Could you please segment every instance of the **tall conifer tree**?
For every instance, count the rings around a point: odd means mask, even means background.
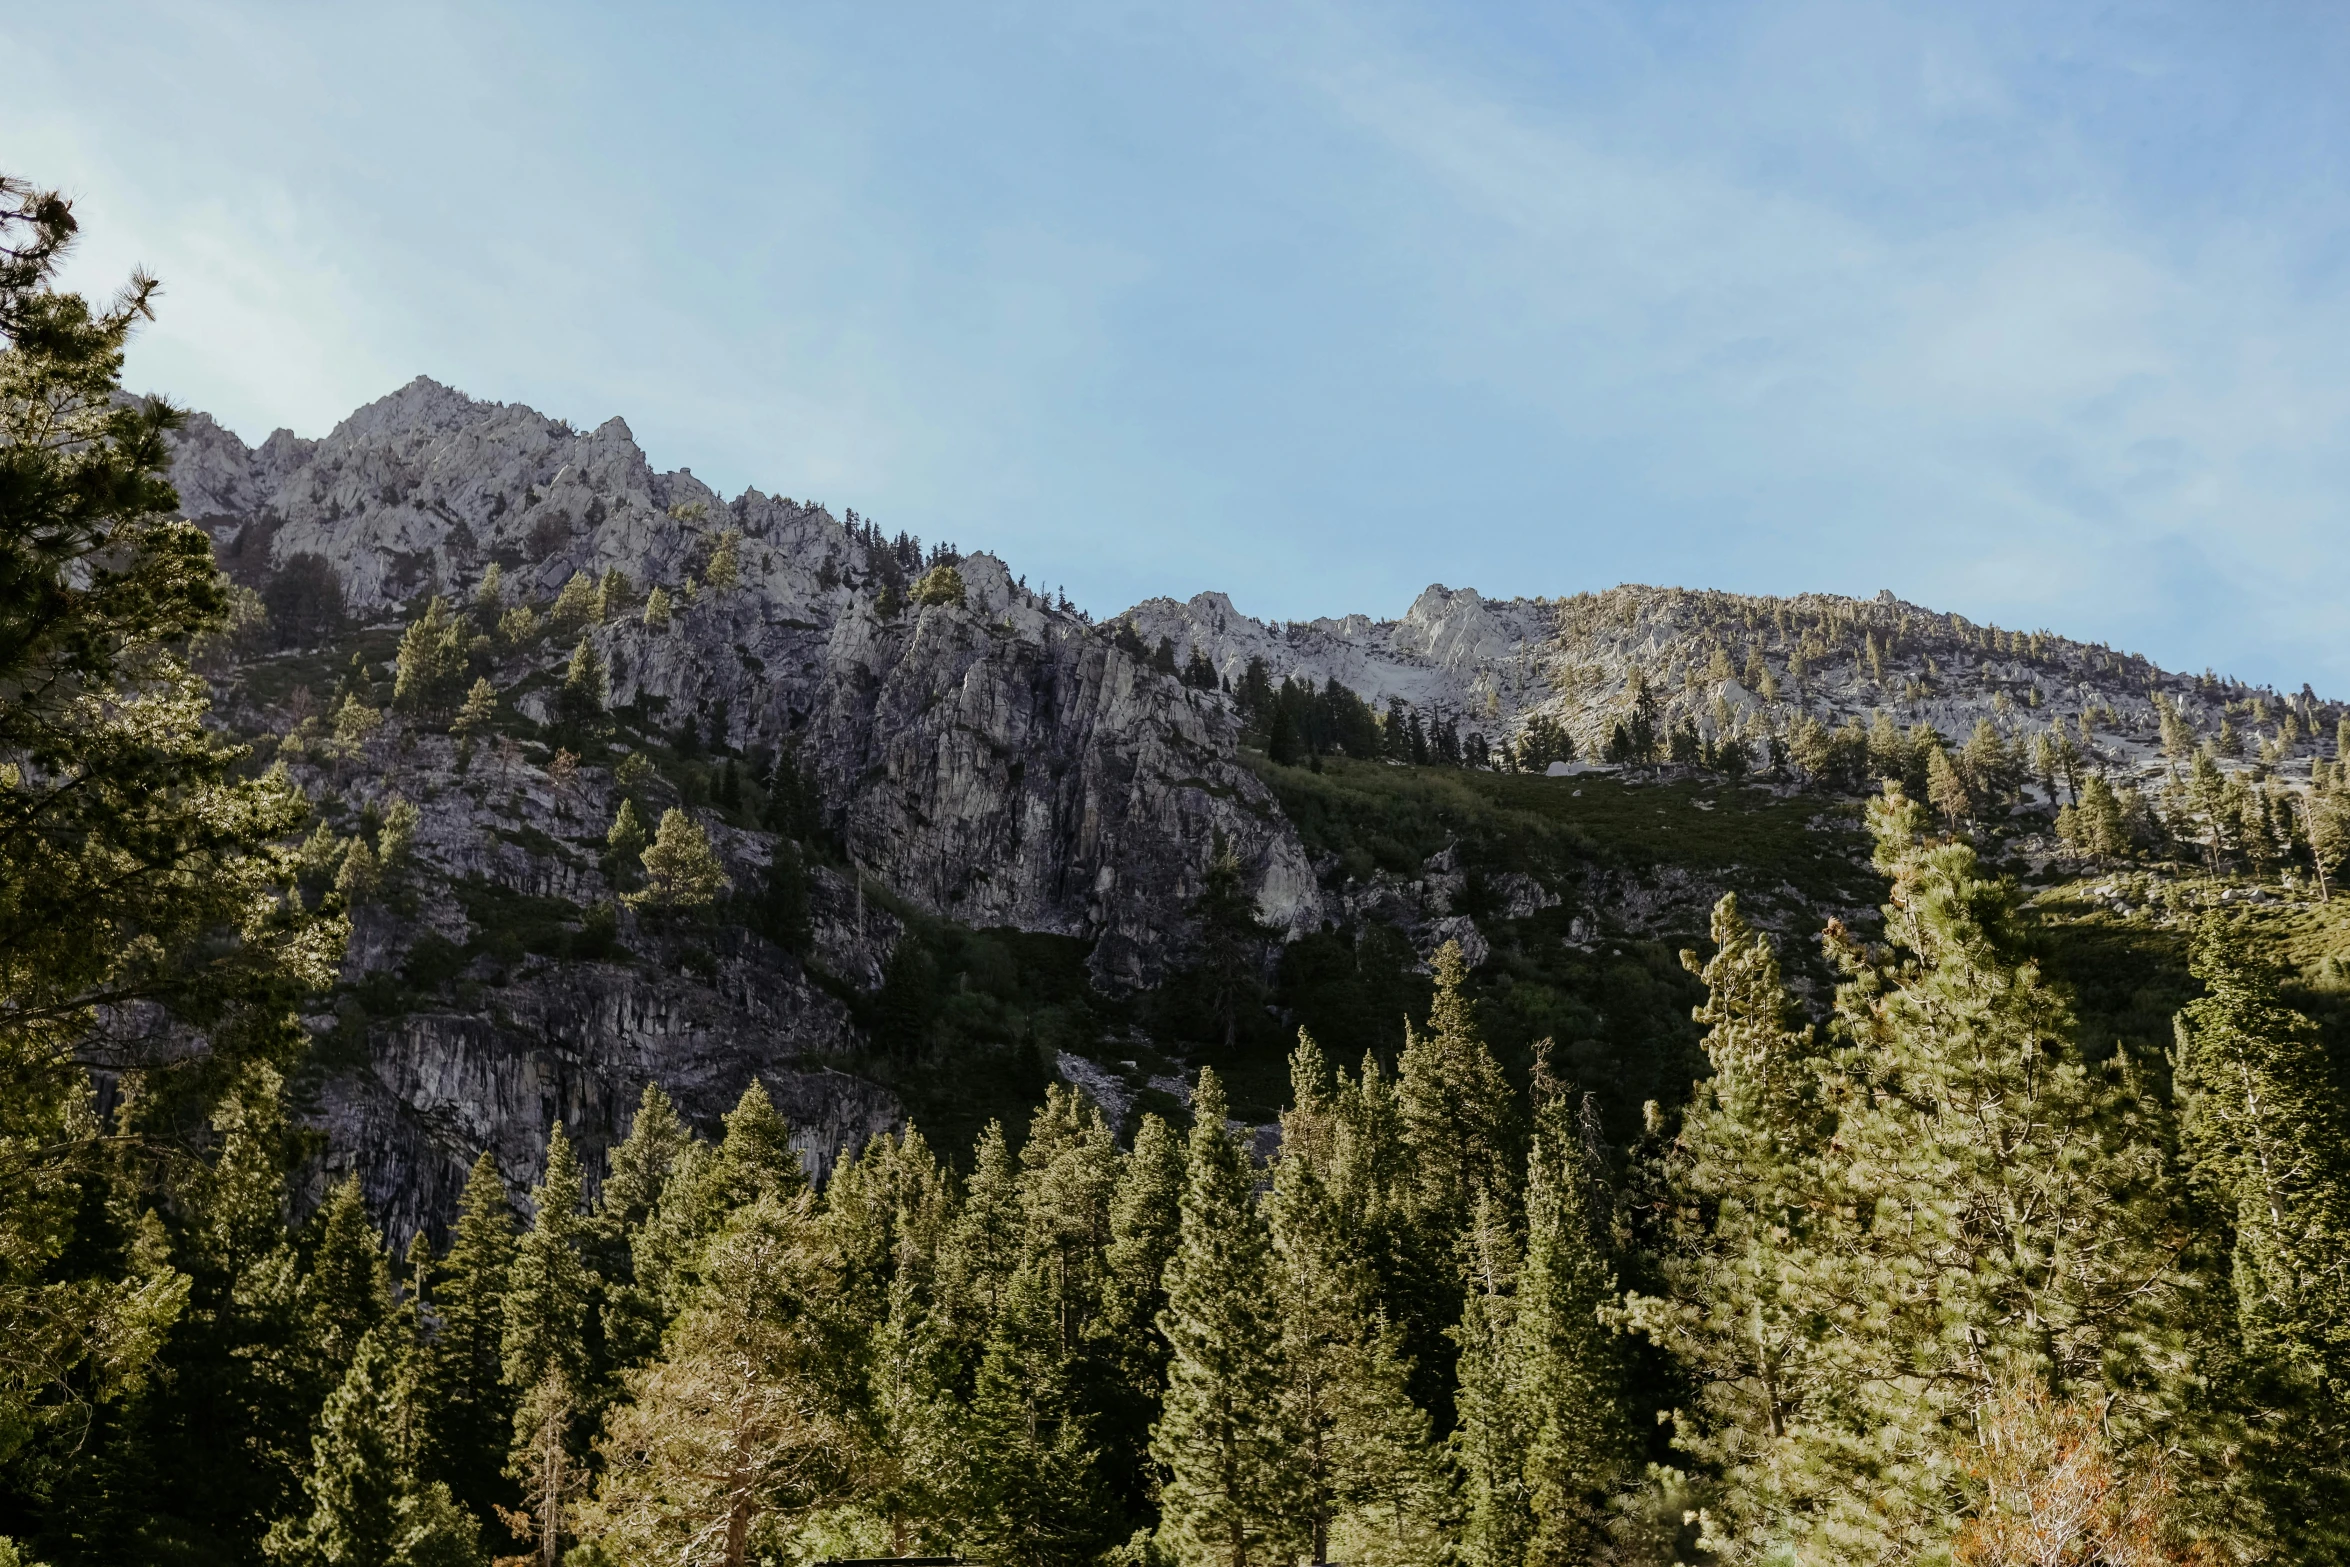
[[[859,1445],[853,1416],[866,1373],[860,1336],[839,1312],[839,1258],[805,1188],[786,1196],[765,1190],[726,1217],[692,1270],[697,1281],[655,1362],[626,1374],[627,1401],[615,1408],[602,1443],[606,1469],[582,1528],[620,1560],[693,1561],[733,1567],[783,1551],[789,1538],[778,1527],[849,1494]]]
[[[1615,1279],[1604,1252],[1604,1193],[1573,1095],[1543,1071],[1537,1077],[1538,1102],[1526,1192],[1527,1248],[1515,1307],[1513,1372],[1522,1384],[1530,1431],[1524,1469],[1536,1526],[1525,1558],[1530,1567],[1577,1567],[1603,1552],[1609,1501],[1627,1480],[1634,1451],[1623,1413],[1624,1384],[1614,1338],[1602,1324],[1602,1312],[1614,1303]]]
[[[939,1308],[961,1358],[964,1376],[975,1367],[977,1355],[1001,1309],[1018,1268],[1025,1232],[1017,1164],[1001,1124],[992,1120],[980,1135],[960,1211],[942,1247],[939,1263]]]
[[[1161,1534],[1183,1562],[1203,1567],[1245,1567],[1279,1549],[1293,1485],[1291,1457],[1278,1415],[1279,1331],[1271,1303],[1271,1251],[1246,1151],[1225,1126],[1226,1099],[1213,1070],[1203,1069],[1195,1095],[1179,1245],[1167,1269],[1167,1305],[1159,1320],[1171,1350],[1167,1395],[1150,1451],[1168,1475],[1161,1494]]]
[[[1435,987],[1426,1030],[1407,1026],[1392,1097],[1397,1218],[1383,1271],[1408,1355],[1420,1367],[1414,1390],[1442,1427],[1450,1424],[1449,1391],[1442,1369],[1454,1358],[1446,1336],[1459,1319],[1464,1298],[1459,1248],[1484,1193],[1504,1212],[1516,1206],[1523,1169],[1523,1134],[1518,1099],[1483,1039],[1467,989],[1467,963],[1458,942],[1447,941],[1434,955]]]
[[[333,1187],[317,1218],[319,1240],[303,1290],[307,1338],[320,1388],[330,1388],[340,1381],[362,1339],[389,1318],[392,1301],[388,1262],[380,1236],[367,1212],[361,1183],[355,1172]]]
[[[1707,1002],[1696,1011],[1713,1074],[1696,1086],[1678,1135],[1665,1152],[1658,1195],[1664,1210],[1651,1218],[1661,1251],[1651,1265],[1665,1292],[1628,1299],[1628,1321],[1673,1355],[1696,1393],[1695,1407],[1674,1412],[1676,1443],[1724,1478],[1720,1515],[1725,1530],[1764,1529],[1805,1495],[1805,1464],[1797,1434],[1820,1414],[1811,1403],[1828,1379],[1816,1348],[1818,1303],[1808,1289],[1816,1250],[1846,1244],[1835,1208],[1820,1198],[1814,1161],[1824,1132],[1813,1040],[1799,1025],[1769,941],[1742,918],[1734,894],[1719,901],[1711,918],[1715,955],[1701,966],[1692,952],[1682,959],[1708,986]]]
[[[549,1567],[559,1560],[575,1489],[574,1427],[588,1388],[589,1356],[587,1329],[594,1307],[592,1278],[581,1251],[585,1232],[582,1173],[559,1121],[551,1129],[545,1172],[533,1193],[534,1219],[516,1249],[505,1296],[502,1353],[504,1381],[518,1394],[509,1471],[521,1482],[541,1561]]]
[[[2350,1555],[2350,1125],[2314,1023],[2279,1002],[2273,977],[2249,957],[2243,933],[2212,915],[2197,934],[2192,969],[2206,991],[2178,1017],[2177,1082],[2185,1106],[2181,1139],[2195,1180],[2231,1224],[2234,1311],[2220,1335],[2219,1354],[2242,1356],[2241,1406],[2247,1424],[2252,1487],[2265,1506],[2266,1528],[2292,1560],[2338,1560]]]
[[[1118,1174],[1115,1146],[1099,1111],[1072,1089],[1056,1083],[1033,1118],[1019,1160],[1017,1187],[1021,1228],[1016,1259],[994,1308],[979,1356],[966,1418],[965,1516],[982,1553],[1010,1559],[1074,1563],[1088,1560],[1129,1532],[1109,1508],[1093,1427],[1112,1394],[1111,1365],[1097,1351],[1111,1201]]]
[[[1395,1336],[1376,1308],[1376,1278],[1364,1250],[1362,1231],[1347,1224],[1334,1188],[1342,1126],[1335,1114],[1329,1069],[1316,1043],[1302,1031],[1291,1064],[1293,1106],[1282,1118],[1282,1144],[1269,1205],[1274,1290],[1280,1326],[1280,1411],[1294,1473],[1288,1537],[1316,1563],[1329,1562],[1333,1540],[1343,1533],[1364,1538],[1381,1557],[1425,1543],[1421,1528],[1429,1498],[1426,1415],[1411,1403]]]
[[[1157,1334],[1156,1319],[1165,1302],[1164,1272],[1179,1242],[1180,1208],[1185,1182],[1185,1161],[1182,1143],[1162,1118],[1146,1113],[1139,1122],[1110,1205],[1110,1244],[1105,1255],[1104,1320],[1131,1385],[1148,1403],[1156,1404],[1165,1374],[1165,1341]]]
[[[243,750],[209,724],[207,687],[190,666],[190,644],[227,628],[233,595],[167,479],[180,413],[158,399],[126,397],[119,379],[132,330],[151,316],[158,283],[141,272],[105,307],[52,287],[79,228],[67,199],[0,174],[0,1084],[0,1143],[8,1148],[0,1243],[0,1460],[43,1429],[72,1434],[90,1404],[131,1394],[186,1300],[189,1285],[160,1244],[125,1248],[124,1266],[92,1277],[89,1257],[112,1242],[86,1230],[125,1154],[158,1132],[180,1147],[187,1123],[248,1060],[287,1062],[299,1051],[298,998],[332,984],[344,930],[287,896],[296,866],[282,844],[310,812],[283,770],[238,776]],[[143,1088],[98,1116],[91,1072]],[[101,1023],[139,1015],[136,1028]]]
[[[1515,1367],[1521,1243],[1503,1203],[1490,1190],[1479,1189],[1460,1253],[1467,1280],[1460,1317],[1449,1333],[1458,1351],[1455,1398],[1459,1421],[1449,1437],[1464,1492],[1459,1554],[1472,1567],[1521,1567],[1534,1535],[1534,1516],[1526,1472],[1536,1418],[1526,1401],[1527,1388]]]
[[[473,1164],[459,1203],[459,1218],[447,1253],[434,1268],[430,1307],[436,1329],[425,1352],[424,1397],[428,1409],[425,1468],[479,1514],[507,1497],[507,1488],[496,1483],[512,1437],[513,1398],[502,1377],[505,1295],[515,1247],[511,1206],[494,1156],[485,1149]]]
[[[695,1140],[659,1084],[647,1081],[627,1137],[609,1153],[607,1173],[599,1191],[589,1249],[600,1286],[602,1338],[607,1357],[615,1369],[644,1362],[656,1351],[664,1317],[657,1297],[639,1278],[633,1255],[638,1239],[658,1210],[680,1163]]]
[[[479,1567],[479,1521],[458,1508],[444,1483],[421,1480],[400,1407],[402,1371],[387,1330],[369,1331],[354,1348],[347,1370],[321,1410],[304,1490],[311,1505],[308,1516],[279,1524],[264,1543],[269,1559],[295,1567]]]
[[[1414,1175],[1415,1214],[1450,1236],[1466,1227],[1480,1189],[1502,1200],[1515,1197],[1522,1166],[1523,1136],[1516,1096],[1482,1038],[1466,988],[1467,962],[1458,941],[1446,941],[1434,955],[1435,991],[1426,1031],[1408,1027],[1400,1061],[1397,1093],[1402,1135]]]

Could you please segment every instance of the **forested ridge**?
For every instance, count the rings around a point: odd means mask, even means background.
[[[2039,713],[2042,677],[2112,656],[1961,624],[1690,598],[1672,651],[1585,713],[1596,678],[1549,672],[1567,703],[1508,726],[1210,657],[1112,621],[1086,636],[1237,720],[1250,778],[1319,878],[1320,929],[1278,929],[1221,833],[1149,985],[1109,985],[1068,936],[960,923],[871,877],[804,754],[748,741],[739,715],[613,702],[613,623],[642,639],[718,612],[762,546],[679,503],[670,521],[701,540],[675,582],[577,573],[549,600],[483,581],[360,626],[316,555],[233,581],[167,481],[182,414],[119,389],[123,344],[157,297],[144,277],[99,309],[50,284],[75,224],[58,197],[7,182],[0,237],[0,1563],[743,1563],[940,1554],[1004,1563],[2328,1562],[2350,1557],[2350,1133],[2343,1094],[2350,918],[2336,893],[2350,808],[2332,707],[2219,682],[2150,682],[2140,712],[1940,733],[1932,681],[2001,689],[1996,715]],[[452,1202],[325,1134],[348,1083],[401,1030],[509,1029],[526,1001],[601,982],[634,1006],[669,969],[753,1008],[779,996],[828,1021],[809,1079],[879,1085],[869,1134],[812,1140],[755,1067],[693,1077],[694,1105],[646,1074],[608,1140],[572,1098],[536,1129],[525,1182],[480,1137]],[[968,559],[858,526],[862,578],[884,622],[964,608]],[[1653,608],[1602,594],[1558,606],[1561,668]],[[1871,722],[1776,700],[1838,661],[1889,694]],[[464,799],[511,860],[462,862],[438,824]]]

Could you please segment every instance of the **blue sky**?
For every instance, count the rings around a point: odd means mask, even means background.
[[[2166,663],[2350,695],[2350,13],[2321,5],[1215,4],[373,7],[77,4],[0,11],[0,165],[75,193],[88,235],[74,280],[101,289],[136,260],[164,276],[162,318],[134,350],[130,380],[210,411],[254,441],[281,424],[310,435],[418,373],[589,425],[622,413],[657,464],[828,503],[1006,559],[1099,612],[1216,586],[1260,616],[1399,612],[1427,582],[1550,595],[1631,580],[1759,591],[1895,592],[1981,619],[2108,640]]]

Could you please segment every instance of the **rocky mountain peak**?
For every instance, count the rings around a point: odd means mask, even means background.
[[[1175,926],[1220,833],[1256,868],[1267,916],[1304,929],[1315,919],[1314,885],[1292,831],[1262,810],[1262,788],[1234,756],[1235,723],[1224,701],[1156,674],[1086,623],[1020,588],[1000,558],[960,556],[964,602],[884,612],[884,587],[904,596],[906,569],[820,507],[752,489],[728,503],[687,471],[656,472],[619,417],[584,433],[522,405],[483,402],[422,376],[354,413],[317,442],[272,441],[254,452],[208,418],[192,421],[174,469],[188,512],[204,518],[238,575],[258,584],[309,558],[331,574],[347,614],[363,621],[407,615],[428,595],[469,596],[496,564],[511,602],[549,604],[572,578],[620,573],[640,594],[659,584],[681,603],[671,627],[617,616],[587,633],[611,671],[611,702],[722,723],[712,741],[745,753],[795,747],[819,770],[842,836],[891,885],[947,915],[1095,938],[1103,978],[1134,982],[1151,972],[1144,933]],[[736,533],[737,588],[696,596],[692,587],[726,530]]]

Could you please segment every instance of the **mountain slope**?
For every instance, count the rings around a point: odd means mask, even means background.
[[[617,419],[585,435],[522,408],[479,403],[421,379],[309,443],[281,435],[252,451],[209,420],[191,421],[173,475],[233,576],[317,623],[288,648],[283,627],[249,638],[220,676],[223,717],[286,763],[346,834],[405,800],[421,811],[407,908],[363,907],[346,978],[374,982],[380,1006],[353,1029],[321,1111],[341,1158],[364,1145],[404,1170],[379,1194],[409,1217],[440,1210],[475,1148],[490,1141],[520,1173],[558,1113],[594,1147],[617,1133],[646,1075],[663,1079],[697,1114],[730,1099],[747,1073],[808,1067],[780,1089],[819,1162],[896,1112],[887,1095],[816,1070],[812,1057],[854,1044],[841,1000],[877,986],[901,921],[874,898],[971,927],[1002,926],[1082,941],[1094,980],[1112,990],[1151,982],[1182,949],[1183,913],[1220,845],[1239,859],[1264,917],[1295,931],[1317,925],[1321,895],[1293,831],[1238,753],[1229,704],[1160,676],[1079,618],[1048,607],[983,555],[960,561],[965,601],[885,611],[878,590],[903,576],[821,508],[750,492],[727,504],[686,474],[655,474]],[[527,951],[502,964],[489,951],[514,909],[579,936],[589,912],[619,891],[596,851],[621,798],[612,771],[632,751],[663,758],[659,798],[709,815],[711,773],[761,775],[788,756],[820,805],[814,830],[841,862],[813,869],[812,951],[831,992],[794,955],[738,931],[710,958],[626,920],[622,941],[703,963],[578,964]],[[397,625],[427,594],[471,595],[494,565],[505,579],[504,604],[547,606],[573,577],[625,573],[637,596],[574,633],[511,640],[483,625],[472,661],[501,692],[507,744],[462,773],[445,724],[400,718],[352,753],[326,736],[344,699],[387,709]],[[547,738],[566,664],[584,642],[607,669],[614,730],[565,768]],[[767,880],[775,837],[712,822],[735,883],[748,892]],[[739,586],[684,596],[725,531],[739,532]],[[464,958],[442,983],[390,986],[430,936]],[[680,598],[669,625],[647,624],[640,595],[653,584]]]
[[[1513,738],[1536,716],[1562,724],[1594,760],[1629,702],[1635,671],[1658,699],[1662,729],[1686,717],[1706,738],[1739,735],[1758,745],[1807,716],[1830,726],[1883,713],[1904,727],[1923,723],[1958,741],[1983,720],[2012,735],[2070,726],[2104,763],[2129,776],[2161,776],[2159,701],[2168,704],[2193,740],[2218,739],[2223,721],[2274,738],[2290,712],[2297,737],[2275,760],[2302,779],[2347,710],[2307,687],[2288,695],[2222,678],[2165,671],[2141,656],[2041,632],[2024,633],[1976,624],[1883,594],[1869,601],[1816,593],[1780,598],[1629,585],[1556,599],[1488,600],[1474,590],[1431,586],[1394,622],[1358,615],[1284,624],[1243,616],[1222,593],[1144,601],[1125,616],[1147,644],[1165,638],[1182,658],[1196,648],[1229,680],[1260,659],[1272,680],[1340,681],[1378,709],[1392,701],[1496,741]]]
[[[1057,1064],[1124,1108],[1174,1086],[1174,1059],[1226,1039],[1236,1094],[1276,1103],[1281,1040],[1304,1021],[1341,1049],[1388,1048],[1436,943],[1461,940],[1515,1049],[1552,1035],[1619,1118],[1687,1086],[1687,984],[1672,956],[1718,893],[1736,888],[1765,926],[1805,935],[1829,915],[1864,921],[1877,898],[1848,806],[1796,793],[1808,743],[1871,716],[1961,739],[1982,723],[2016,743],[2061,730],[2088,767],[2160,783],[2185,738],[2266,739],[2269,775],[2305,779],[2344,715],[2339,705],[2170,674],[2105,648],[1977,626],[1890,599],[1774,598],[1630,587],[1560,599],[1495,599],[1434,586],[1398,621],[1255,622],[1219,594],[1147,602],[1105,625],[1028,592],[1000,561],[884,539],[868,522],[752,490],[728,502],[686,472],[657,473],[618,418],[590,432],[419,379],[311,441],[281,431],[255,449],[199,415],[181,437],[173,479],[228,570],[269,612],[211,659],[222,719],[300,781],[320,806],[312,896],[327,898],[354,838],[391,852],[383,824],[414,806],[414,838],[378,889],[350,888],[354,936],[341,990],[326,1004],[310,1094],[335,1167],[358,1167],[395,1230],[440,1220],[479,1148],[526,1180],[558,1118],[591,1157],[621,1134],[648,1079],[708,1125],[755,1074],[778,1096],[815,1168],[916,1106],[927,1118],[1012,1113]],[[1243,746],[1252,665],[1504,746],[1546,723],[1595,758],[1644,691],[1658,729],[1774,772],[1769,786],[1726,793],[1719,778],[1559,780],[1338,758],[1281,768]],[[734,886],[733,899],[696,918],[626,908],[628,869],[604,845],[624,796],[651,818],[675,807],[702,825]],[[465,671],[498,692],[495,718],[462,744],[445,709],[396,698],[402,631],[437,594],[458,606]],[[1190,969],[1210,865],[1228,852],[1269,937],[1236,1028],[1230,993]],[[578,659],[602,670],[602,714],[586,721],[562,694]],[[953,582],[909,601],[915,577],[951,565]],[[1178,678],[1195,651],[1219,678]],[[738,580],[709,587],[721,552]]]

